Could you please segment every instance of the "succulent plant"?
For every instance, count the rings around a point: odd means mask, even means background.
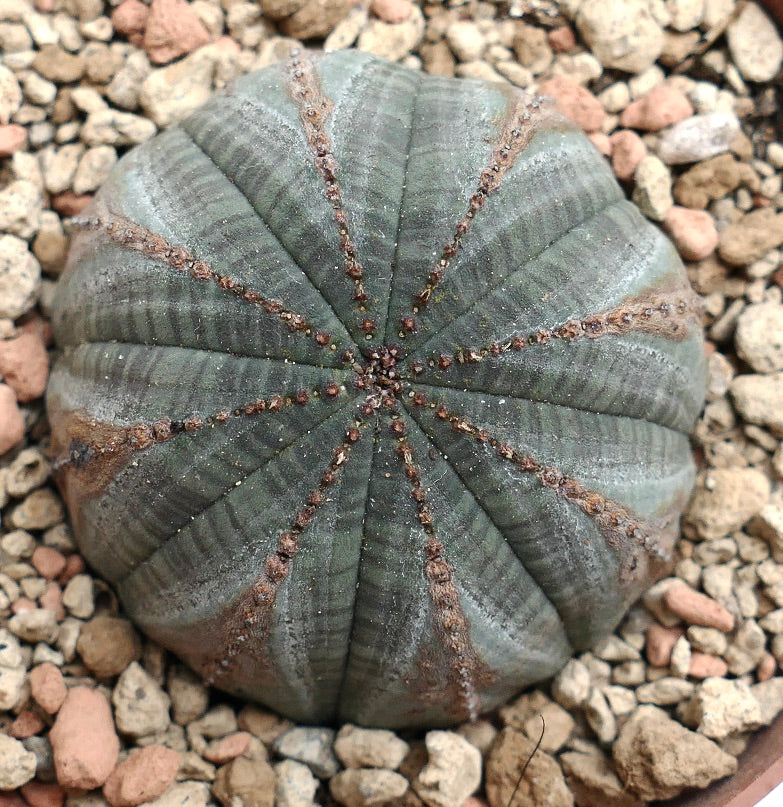
[[[290,62],[245,76],[174,128],[124,156],[83,217],[55,300],[54,327],[62,351],[47,393],[57,473],[85,559],[115,586],[128,613],[152,637],[184,659],[210,683],[308,722],[343,720],[394,727],[445,725],[476,716],[558,669],[571,654],[610,632],[639,593],[667,567],[694,473],[688,433],[702,404],[705,372],[698,303],[671,243],[627,201],[595,147],[550,104],[505,86],[427,76],[359,52],[296,54]]]

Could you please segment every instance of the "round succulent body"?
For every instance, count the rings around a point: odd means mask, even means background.
[[[698,304],[671,243],[628,202],[592,143],[548,103],[505,86],[427,76],[358,52],[306,55],[242,78],[177,126],[123,157],[83,218],[56,299],[54,325],[61,352],[48,392],[56,470],[85,559],[115,586],[129,614],[149,635],[184,659],[209,682],[305,722],[345,721],[393,727],[447,725],[479,714],[559,669],[569,656],[610,632],[645,586],[667,567],[694,472],[687,435],[702,404],[705,372]]]

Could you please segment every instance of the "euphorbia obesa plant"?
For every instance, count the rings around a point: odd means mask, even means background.
[[[177,126],[125,156],[82,218],[58,293],[53,320],[62,355],[53,374],[48,398],[58,476],[84,556],[117,590],[127,611],[148,634],[183,658],[209,682],[307,722],[345,720],[392,727],[448,724],[474,717],[557,670],[571,654],[610,632],[633,600],[668,565],[693,471],[688,435],[702,402],[705,376],[699,307],[673,246],[626,199],[592,144],[550,104],[506,86],[428,76],[359,52],[307,55],[244,77]]]

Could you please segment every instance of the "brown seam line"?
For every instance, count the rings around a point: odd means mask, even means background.
[[[426,537],[424,570],[429,586],[429,593],[436,623],[436,632],[440,637],[450,661],[450,684],[454,691],[462,715],[471,720],[475,720],[480,712],[480,704],[477,689],[477,682],[487,680],[492,676],[475,651],[470,638],[470,626],[460,604],[453,567],[447,560],[443,544],[437,537],[431,512],[411,445],[405,436],[406,430],[402,420],[392,420],[391,430],[399,439],[397,451],[402,460],[404,472],[411,485],[411,496],[414,500],[418,518]]]
[[[124,427],[93,421],[89,426],[82,429],[86,436],[88,432],[108,433],[108,438],[102,443],[91,442],[87,439],[72,438],[66,452],[60,455],[52,464],[52,470],[56,472],[68,465],[78,469],[97,459],[113,455],[124,450],[139,451],[168,441],[182,433],[194,433],[207,426],[224,423],[233,418],[256,415],[266,411],[275,412],[294,405],[306,405],[312,396],[318,397],[333,398],[339,394],[340,388],[335,381],[330,381],[320,390],[298,390],[294,395],[273,395],[267,398],[260,398],[233,409],[222,409],[204,418],[194,413],[181,421],[165,417],[152,422],[142,422]]]
[[[340,468],[348,461],[352,445],[362,439],[359,427],[351,426],[345,431],[345,440],[335,451],[331,461],[321,476],[317,486],[310,492],[306,504],[298,511],[289,528],[279,532],[276,551],[265,558],[262,572],[247,593],[243,594],[231,609],[227,629],[228,639],[223,649],[208,662],[202,672],[207,684],[213,685],[229,672],[246,643],[252,640],[262,644],[268,639],[271,615],[278,591],[290,572],[292,562],[299,550],[299,539],[310,525],[319,507],[327,500],[326,490],[337,481]]]
[[[539,330],[527,336],[508,337],[478,348],[456,348],[452,354],[436,354],[429,359],[429,366],[444,370],[456,364],[478,363],[488,356],[495,357],[514,351],[520,351],[530,346],[546,344],[555,340],[574,342],[584,338],[595,339],[609,335],[621,335],[633,332],[639,332],[657,335],[679,342],[684,340],[689,332],[689,323],[698,323],[703,309],[703,302],[692,291],[684,289],[682,295],[678,297],[651,295],[630,300],[626,304],[580,319],[573,319],[552,328]],[[424,364],[416,361],[412,366],[414,374],[419,375],[424,371]]]
[[[289,81],[288,90],[297,108],[307,142],[313,154],[315,166],[325,185],[325,197],[332,206],[334,220],[338,229],[344,271],[354,286],[353,298],[356,302],[360,313],[366,313],[365,303],[369,297],[364,286],[364,270],[357,257],[356,246],[350,235],[348,217],[343,206],[342,194],[337,177],[340,169],[329,139],[325,131],[325,122],[334,109],[333,102],[323,94],[312,60],[295,49],[288,64]],[[376,321],[365,315],[358,325],[365,334],[372,335],[376,328]]]
[[[463,237],[468,233],[476,215],[485,203],[489,195],[499,187],[504,176],[513,165],[518,155],[528,146],[540,124],[539,118],[545,103],[544,99],[524,97],[519,98],[507,117],[499,136],[499,144],[493,151],[488,163],[481,172],[476,190],[469,199],[467,211],[457,224],[452,239],[443,246],[440,256],[429,272],[425,285],[415,296],[413,315],[428,304],[434,291],[442,281],[451,261],[457,254],[461,246]],[[403,331],[413,332],[416,328],[415,316],[407,315],[402,318]]]
[[[220,275],[206,262],[197,258],[184,247],[173,245],[161,236],[121,215],[111,214],[109,218],[97,217],[77,217],[69,219],[70,226],[83,229],[104,231],[114,243],[166,264],[174,270],[188,273],[194,280],[212,282],[220,288],[229,292],[245,302],[256,305],[285,324],[290,331],[312,337],[318,347],[337,349],[328,332],[315,330],[305,317],[284,306],[282,302],[266,298],[259,292],[226,275]]]
[[[435,407],[435,418],[449,423],[453,431],[469,436],[479,442],[488,444],[498,456],[510,462],[521,472],[534,475],[543,487],[582,510],[591,520],[613,549],[618,552],[620,560],[620,582],[625,583],[635,582],[640,572],[638,550],[644,550],[657,563],[664,563],[670,560],[667,550],[656,542],[656,531],[653,525],[620,503],[588,488],[574,478],[567,475],[557,468],[547,465],[495,438],[488,431],[453,413],[444,406],[428,404]],[[419,405],[427,405],[426,395],[418,393],[418,400],[413,401]]]

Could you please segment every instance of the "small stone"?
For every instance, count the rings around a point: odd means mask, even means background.
[[[410,750],[410,746],[391,731],[379,729],[369,729],[347,724],[339,730],[334,743],[334,752],[346,768],[378,767],[396,770]]]
[[[32,781],[24,785],[20,790],[21,794],[24,798],[26,803],[33,807],[62,807],[66,795],[63,789],[57,784]]]
[[[58,629],[55,613],[49,609],[37,608],[18,611],[8,622],[8,628],[17,636],[25,641],[32,643],[41,642],[51,643],[56,640]]]
[[[682,92],[666,85],[661,85],[654,88],[640,98],[630,104],[622,113],[620,117],[620,124],[625,127],[650,131],[657,131],[687,118],[693,114],[693,109],[687,98]]]
[[[281,735],[295,726],[291,721],[264,710],[254,705],[246,704],[241,710],[237,719],[237,724],[240,729],[248,731],[260,740],[264,745],[269,746]]]
[[[237,720],[233,710],[226,704],[222,704],[212,708],[199,719],[190,724],[188,727],[189,732],[195,731],[211,739],[223,737],[237,730]]]
[[[11,118],[19,108],[22,102],[22,91],[16,78],[13,73],[4,65],[0,65],[0,124],[9,124]]]
[[[674,196],[678,204],[691,208],[704,209],[712,201],[721,199],[738,188],[741,184],[745,184],[753,190],[753,185],[758,186],[758,179],[750,166],[739,162],[730,154],[723,154],[695,165],[679,177],[674,186]]]
[[[64,787],[91,789],[102,786],[114,768],[119,752],[119,741],[115,731],[110,707],[105,697],[97,691],[80,685],[69,690],[49,735],[52,747],[58,783]]]
[[[38,231],[42,202],[40,190],[35,184],[26,180],[18,180],[10,183],[0,191],[0,229],[28,240]]]
[[[124,619],[102,615],[92,619],[82,626],[77,644],[77,650],[88,669],[98,678],[108,678],[120,674],[132,662],[141,658],[141,643],[136,632],[130,622]]]
[[[672,798],[688,787],[704,788],[711,782],[736,772],[737,760],[723,751],[712,741],[689,730],[667,716],[665,712],[653,706],[643,706],[623,725],[618,739],[613,748],[613,754],[619,775],[626,787],[634,791],[644,802]]]
[[[575,725],[574,719],[564,708],[550,700],[545,694],[538,690],[524,694],[508,705],[500,709],[500,717],[504,724],[523,731],[530,739],[537,740],[541,734],[542,726],[546,727],[541,743],[541,748],[548,753],[555,753],[567,742]]]
[[[403,58],[419,45],[424,35],[425,27],[424,15],[418,5],[413,5],[413,12],[409,18],[400,23],[393,24],[374,19],[370,19],[359,36],[357,46],[358,50],[382,56],[390,60],[395,61]]]
[[[248,807],[274,807],[274,799],[276,783],[275,771],[264,759],[250,759],[246,757],[238,757],[218,770],[212,789],[214,795],[224,807],[233,807],[238,804]]]
[[[594,687],[584,705],[584,715],[591,728],[600,742],[606,744],[610,743],[615,739],[617,732],[617,722],[602,691]]]
[[[628,129],[624,129],[613,133],[609,138],[611,146],[611,162],[613,170],[618,179],[625,181],[632,179],[639,164],[647,156],[647,149],[642,139],[634,132]]]
[[[671,195],[671,175],[665,164],[657,156],[649,155],[641,160],[636,169],[634,176],[635,185],[632,196],[633,200],[645,215],[655,221],[663,221],[674,202]]]
[[[152,801],[146,803],[144,807],[209,807],[215,803],[210,797],[209,785],[203,782],[195,781],[184,781],[173,785],[163,795]],[[85,805],[82,807],[103,807],[101,803],[94,805]],[[74,802],[73,807],[78,807]]]
[[[708,473],[699,475],[695,492],[686,515],[686,522],[695,529],[701,538],[708,539],[719,538],[741,529],[766,503],[770,495],[770,483],[768,477],[758,469],[733,467],[711,469]],[[740,376],[731,383],[732,395],[738,387],[738,381],[749,376]]]
[[[576,799],[577,804],[586,806],[601,807],[642,807],[642,803],[631,793],[625,790],[609,759],[600,754],[573,752],[567,752],[558,757],[566,776],[566,780]]]
[[[560,112],[575,122],[586,132],[594,132],[600,129],[605,116],[604,109],[596,97],[588,90],[569,78],[558,76],[541,83],[538,88],[540,94],[553,97]]]
[[[371,7],[373,14],[383,21],[389,23],[399,23],[403,22],[409,18],[413,12],[413,6],[411,0],[372,0]]]
[[[561,26],[556,28],[550,29],[547,33],[547,41],[552,50],[557,53],[569,53],[577,49],[577,41],[573,30],[568,26]]]
[[[731,631],[734,626],[734,619],[730,612],[714,600],[706,595],[696,591],[683,582],[680,586],[673,586],[664,595],[664,602],[671,612],[682,618],[686,623],[716,628],[725,632]]]
[[[628,84],[623,81],[617,81],[609,86],[597,95],[598,98],[607,113],[614,114],[622,112],[627,107],[630,102],[630,92]]]
[[[210,97],[212,90],[212,79],[215,68],[214,60],[209,55],[199,51],[175,63],[152,72],[144,79],[139,92],[139,101],[142,107],[158,127],[165,127],[180,120],[200,106]]]
[[[60,218],[54,211],[45,210],[41,213],[39,229],[33,243],[33,252],[44,270],[51,275],[59,275],[64,266],[68,245],[68,239],[64,232]]]
[[[27,129],[17,124],[9,124],[5,125],[0,125],[0,157],[7,157],[24,148],[27,141]]]
[[[33,779],[36,773],[36,758],[34,754],[26,750],[23,744],[18,740],[0,732],[0,791],[9,791],[21,786]]]
[[[730,56],[745,80],[758,82],[770,81],[778,72],[783,61],[783,43],[774,24],[757,3],[748,3],[741,8],[739,13],[729,24],[726,32]]]
[[[341,804],[347,807],[363,807],[373,805],[382,805],[390,803],[396,803],[404,796],[408,789],[408,781],[402,776],[394,771],[383,769],[360,769],[353,768],[342,771],[332,778],[329,783],[329,790],[333,798]]]
[[[38,573],[45,579],[52,580],[58,576],[64,568],[66,563],[65,557],[58,551],[49,547],[41,546],[37,546],[31,559],[32,564]]]
[[[778,490],[770,499],[753,520],[749,528],[758,538],[763,540],[767,549],[771,551],[773,559],[778,562],[783,562],[783,494]],[[761,556],[755,559],[763,560]]]
[[[46,529],[64,520],[65,515],[62,503],[53,491],[47,488],[41,488],[31,492],[24,500],[11,511],[8,523],[14,527],[28,530],[35,529]]]
[[[704,12],[704,0],[667,0],[666,5],[666,10],[670,16],[670,20],[669,25],[675,30],[679,32],[688,32],[690,29],[698,27],[702,21]]]
[[[55,43],[43,46],[34,59],[32,66],[35,71],[45,78],[58,83],[69,83],[77,81],[83,76],[85,69],[84,61],[80,56],[70,53]]]
[[[687,639],[684,636],[679,638],[672,649],[670,662],[671,672],[676,676],[683,678],[688,676],[691,663],[691,658],[692,654],[691,647]]]
[[[764,632],[754,619],[747,619],[737,630],[732,641],[725,652],[724,657],[728,665],[729,672],[736,676],[741,676],[754,670],[764,656],[766,649],[766,637]]]
[[[460,804],[477,789],[481,781],[482,760],[480,752],[459,734],[449,731],[430,731],[424,736],[429,760],[412,783],[412,787],[428,807],[450,807],[456,804]]]
[[[540,750],[536,751],[536,743],[511,727],[506,727],[499,734],[487,758],[485,777],[485,787],[490,805],[510,805],[513,798],[518,805],[545,805],[549,807],[573,807],[574,801],[573,796],[566,786],[561,767],[553,757]]]
[[[698,115],[686,119],[676,124],[662,134],[657,150],[662,160],[669,165],[696,162],[729,151],[731,144],[740,132],[739,122],[736,115],[723,112],[715,112],[710,114]]]
[[[21,498],[44,483],[50,474],[50,465],[38,447],[21,450],[8,468],[5,483],[6,490],[12,496]],[[46,558],[33,550],[31,554],[33,564],[38,572],[49,579],[56,577],[62,570],[65,564],[65,560],[59,552],[54,556],[45,555]],[[36,557],[39,563],[45,564],[41,566],[36,564]],[[40,547],[39,549],[49,549],[49,547]],[[20,537],[26,533],[19,533]]]
[[[651,13],[649,4],[643,0],[584,0],[579,4],[575,21],[578,29],[593,53],[605,68],[614,68],[632,73],[639,73],[652,65],[660,54],[664,43],[664,33],[661,26]]]
[[[15,392],[12,388],[5,384],[0,383],[0,456],[19,443],[23,439],[25,432],[25,422],[17,403]]]
[[[316,775],[321,778],[329,778],[335,775],[339,769],[339,764],[332,750],[336,734],[332,729],[316,727],[295,727],[281,735],[275,740],[274,745],[275,750],[280,756],[307,764]]]
[[[724,660],[716,656],[700,652],[691,652],[690,661],[688,672],[689,676],[700,680],[712,677],[725,677],[728,672],[728,666]]]
[[[21,695],[26,678],[26,670],[20,644],[15,635],[5,628],[0,628],[0,709],[9,710],[15,706]]]
[[[775,657],[769,652],[766,651],[756,670],[756,677],[759,682],[765,682],[771,679],[777,670],[777,663]]]
[[[513,43],[513,47],[519,63],[530,70],[533,74],[537,75],[545,72],[552,62],[553,56],[545,30],[539,27],[522,23],[516,29]]]
[[[26,709],[19,713],[11,725],[8,729],[8,734],[13,737],[19,739],[23,739],[32,736],[41,732],[47,727],[40,715],[34,712]],[[2,672],[0,672],[0,677],[2,677]]]
[[[152,0],[144,32],[143,47],[152,62],[156,64],[166,64],[209,43],[209,35],[198,16],[190,4],[184,0]]]
[[[180,753],[160,745],[152,745],[144,748],[132,750],[127,758],[115,767],[103,786],[103,795],[112,807],[134,807],[144,802],[148,802],[159,797],[173,784],[180,763]]]
[[[725,633],[714,628],[710,628],[698,626],[692,626],[687,628],[687,635],[690,642],[695,649],[702,652],[718,656],[722,655],[728,645],[728,641]]]
[[[479,719],[464,723],[458,727],[457,732],[478,749],[483,756],[488,752],[494,741],[498,733],[498,729],[487,719]]]
[[[198,676],[190,669],[181,665],[173,665],[170,670],[168,680],[168,692],[172,701],[172,715],[175,722],[183,726],[200,717],[205,713],[209,702],[209,694],[207,688]],[[134,651],[139,653],[128,659],[128,663],[139,658],[141,647],[135,632],[130,624],[122,620],[125,626],[124,630],[131,632],[136,644]]]
[[[63,592],[63,603],[71,615],[84,619],[88,619],[94,614],[94,591],[92,578],[86,574],[78,574],[70,579]]]
[[[605,685],[601,691],[606,699],[613,714],[617,716],[626,716],[632,712],[636,707],[638,702],[634,691],[623,686],[611,685]]]
[[[44,176],[46,189],[51,193],[59,193],[71,187],[72,179],[84,148],[83,143],[69,143],[57,148],[50,146],[40,152],[39,159]]]
[[[32,308],[36,301],[40,285],[41,270],[37,260],[29,251],[26,241],[13,235],[3,234],[0,237],[0,317],[15,320]]]
[[[739,375],[730,384],[730,393],[736,409],[747,422],[766,427],[779,437],[783,437],[783,410],[780,406],[780,402],[783,398],[783,372],[766,375]],[[765,501],[760,501],[763,494],[763,486],[758,484],[753,504],[760,502],[757,512],[763,508]]]
[[[276,775],[275,796],[275,807],[313,807],[315,795],[318,787],[318,781],[306,765],[290,760],[284,760],[273,767]],[[405,786],[407,790],[407,780]]]
[[[64,702],[66,695],[66,688],[62,674],[58,668],[50,663],[44,663],[35,667],[30,671],[29,676],[32,697],[41,708],[48,714],[56,714]]]
[[[214,740],[208,744],[202,755],[208,761],[217,765],[222,765],[243,754],[247,749],[250,743],[251,735],[247,732],[239,731]]]
[[[701,210],[695,210],[674,205],[670,208],[663,221],[664,228],[672,238],[683,259],[687,261],[697,261],[705,258],[712,254],[718,245],[719,237],[713,218],[708,212]]]
[[[720,257],[730,265],[745,266],[761,258],[768,252],[783,243],[783,214],[776,214],[774,208],[768,207],[754,210],[729,225],[721,232],[719,251]]]
[[[681,678],[671,676],[667,676],[643,685],[636,690],[636,697],[640,703],[653,704],[660,706],[676,704],[692,695],[694,691],[694,684]]]
[[[684,629],[677,627],[665,627],[658,624],[653,624],[648,627],[646,634],[646,655],[649,663],[655,667],[667,667],[671,659],[671,654],[675,644],[684,634]]]
[[[783,708],[783,677],[770,678],[760,683],[751,686],[751,692],[760,704],[760,721],[762,725],[769,725],[780,713]]]
[[[589,696],[591,685],[590,674],[585,664],[577,659],[570,659],[552,682],[552,694],[555,700],[566,709],[571,710],[581,708]]]
[[[713,739],[721,740],[732,734],[759,727],[761,720],[761,710],[758,700],[754,697],[749,685],[742,681],[715,677],[704,680],[698,688],[693,699],[693,717],[698,723],[698,732]]]
[[[486,46],[486,41],[478,25],[470,20],[458,20],[449,25],[445,33],[445,39],[455,56],[462,62],[468,62],[480,59]]]
[[[139,104],[139,93],[143,82],[152,70],[150,63],[143,51],[135,51],[130,54],[123,65],[116,73],[106,89],[106,97],[116,106],[126,110],[135,110]]]
[[[349,12],[352,6],[351,0],[308,0],[291,14],[280,21],[279,26],[282,33],[286,36],[301,40],[305,40],[326,37]],[[382,25],[392,25],[378,20],[372,20]],[[396,25],[405,25],[408,20]]]
[[[764,302],[747,306],[739,316],[735,332],[735,344],[739,355],[745,361],[758,373],[768,373],[783,370],[783,304],[776,302]]]
[[[693,552],[693,560],[704,567],[716,564],[726,563],[736,556],[737,552],[737,545],[733,538],[725,537],[727,538],[716,538],[697,544]]]
[[[112,702],[115,708],[115,717],[118,729],[125,734],[138,737],[165,731],[169,725],[169,712],[170,700],[168,696],[147,672],[136,662],[132,662],[120,676],[112,694]]]
[[[97,190],[107,177],[117,160],[117,153],[111,145],[98,145],[87,150],[81,157],[73,179],[73,189],[75,193],[81,194]]]
[[[136,46],[141,46],[150,8],[139,0],[123,0],[111,13],[111,22],[116,33],[127,38]]]

